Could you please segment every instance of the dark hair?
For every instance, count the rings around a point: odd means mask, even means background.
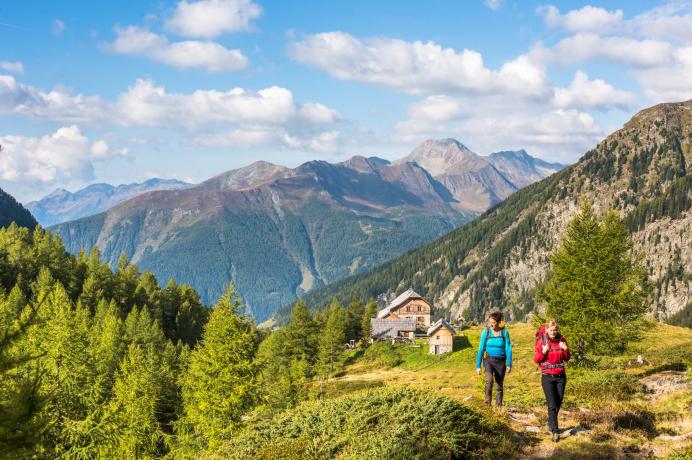
[[[496,312],[491,312],[488,317],[493,319],[498,323],[502,321],[503,317],[503,316],[502,312],[498,311],[494,311]]]

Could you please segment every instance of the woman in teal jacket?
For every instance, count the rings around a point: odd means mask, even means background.
[[[496,396],[496,407],[502,406],[503,398],[503,385],[505,374],[511,372],[512,362],[512,347],[508,332],[504,327],[502,320],[503,316],[501,312],[494,312],[489,315],[487,326],[481,335],[477,357],[476,369],[479,376],[481,372],[481,361],[484,365],[486,379],[485,386],[485,403],[491,405],[493,386],[493,381],[495,384]]]

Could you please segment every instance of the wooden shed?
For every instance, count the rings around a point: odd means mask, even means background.
[[[440,319],[429,328],[427,333],[428,337],[429,352],[436,355],[451,352],[453,351],[453,338],[456,333],[455,329],[444,319]]]

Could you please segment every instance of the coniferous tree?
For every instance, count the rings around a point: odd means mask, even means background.
[[[36,363],[41,354],[26,345],[27,331],[38,322],[38,305],[28,303],[18,285],[6,296],[0,291],[0,451],[10,458],[15,457],[19,458],[31,455],[39,444],[47,422],[46,418],[40,415],[45,402],[45,396],[39,390],[42,374]]]
[[[646,309],[644,303],[646,292],[645,274],[632,251],[632,245],[625,226],[613,211],[609,212],[600,221],[589,205],[584,204],[569,226],[560,246],[551,257],[551,270],[545,283],[538,291],[538,299],[545,301],[548,307],[547,314],[556,317],[576,352],[577,361],[586,362],[588,353],[610,354],[622,351],[628,342],[636,339],[641,319]]]
[[[342,356],[347,335],[348,323],[348,315],[346,311],[337,299],[333,298],[327,314],[325,325],[320,332],[319,342],[318,361],[319,368],[322,375],[329,375],[333,373],[342,366]]]
[[[348,323],[347,340],[358,340],[362,338],[362,319],[365,309],[365,305],[359,296],[353,295],[347,308],[348,318]]]
[[[253,360],[257,343],[257,333],[253,322],[237,313],[242,309],[242,304],[235,292],[234,284],[230,284],[213,309],[204,330],[201,341],[190,355],[187,370],[181,381],[184,414],[180,422],[178,432],[181,444],[201,448],[216,448],[241,426],[241,416],[253,407],[258,401],[258,364]]]
[[[377,311],[378,307],[377,302],[373,299],[371,299],[366,306],[361,320],[361,332],[363,340],[368,340],[371,338],[372,334],[371,319],[377,315]]]
[[[95,375],[95,367],[89,352],[89,334],[90,320],[89,313],[83,308],[74,308],[67,293],[60,282],[56,282],[46,297],[40,313],[41,323],[30,331],[30,346],[42,355],[39,361],[40,366],[44,373],[41,390],[47,401],[42,415],[47,418],[50,429],[44,444],[58,453],[70,450],[69,438],[79,434],[73,432],[74,423],[82,420],[86,417]]]
[[[291,355],[291,359],[302,360],[311,365],[315,363],[317,350],[318,346],[317,341],[317,331],[318,325],[313,319],[304,301],[299,298],[294,307],[291,316],[291,321],[285,329],[285,354]]]
[[[160,393],[157,381],[155,359],[140,344],[129,344],[127,353],[120,367],[114,386],[114,394],[106,409],[103,424],[103,441],[100,446],[100,456],[107,458],[148,458],[160,456],[162,447],[163,433],[156,417],[156,408]]]

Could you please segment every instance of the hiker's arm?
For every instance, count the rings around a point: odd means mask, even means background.
[[[560,343],[564,343],[565,347],[565,348],[562,349],[564,360],[567,361],[570,359],[570,354],[569,347],[568,347],[566,339],[563,338],[562,342]]]
[[[484,349],[486,334],[487,330],[485,328],[482,333],[481,333],[479,346],[477,356],[476,365],[476,369],[480,369],[482,361]]]
[[[545,358],[545,356],[542,350],[542,340],[539,339],[541,338],[536,338],[534,358],[533,359],[536,364],[540,364]]]
[[[505,339],[505,344],[506,364],[509,369],[510,368],[512,367],[512,346],[509,334],[509,333],[506,329],[502,332],[505,334],[506,341]]]

